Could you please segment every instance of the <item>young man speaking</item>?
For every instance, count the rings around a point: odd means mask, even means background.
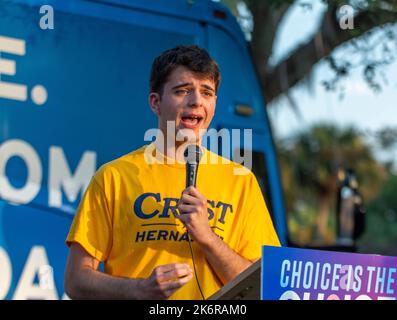
[[[185,140],[180,139],[181,134],[190,142],[200,145],[203,133],[209,126],[214,115],[220,76],[218,65],[205,50],[196,46],[179,46],[164,52],[154,60],[151,71],[149,103],[158,120],[159,135],[156,141],[102,166],[94,176],[79,206],[67,239],[70,250],[65,275],[65,291],[73,299],[206,299],[261,257],[261,245],[280,245],[260,189],[254,175],[248,169],[245,175],[236,175],[236,169],[244,170],[242,166],[224,159],[201,147],[203,153],[198,172],[196,186],[185,188],[186,176],[182,148]],[[100,262],[104,262],[104,273],[98,270]]]

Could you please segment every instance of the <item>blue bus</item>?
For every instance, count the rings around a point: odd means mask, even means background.
[[[67,299],[63,287],[63,275],[68,252],[65,241],[75,210],[93,174],[103,164],[143,145],[146,129],[158,127],[147,101],[151,61],[164,50],[179,44],[196,44],[205,48],[219,64],[223,79],[218,94],[217,110],[211,127],[218,130],[252,129],[252,170],[256,175],[261,186],[281,242],[287,245],[288,237],[279,172],[273,139],[261,89],[246,40],[235,19],[223,5],[207,0],[158,0],[154,1],[128,0],[47,0],[45,6],[41,0],[2,0],[0,4],[0,299]],[[245,151],[242,142],[235,144],[227,156],[232,159]]]

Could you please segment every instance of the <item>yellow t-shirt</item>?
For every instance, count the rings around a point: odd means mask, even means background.
[[[156,163],[151,151],[156,149],[150,144],[102,166],[94,176],[79,206],[66,241],[69,246],[71,242],[77,242],[83,246],[89,254],[105,264],[105,272],[110,275],[133,278],[148,278],[156,266],[172,263],[188,263],[194,271],[185,227],[179,219],[175,218],[177,201],[185,187],[186,179],[185,165],[180,163]],[[196,187],[207,199],[208,215],[209,223],[213,231],[238,254],[252,261],[261,257],[261,246],[265,244],[276,246],[280,245],[258,183],[254,175],[242,166],[227,160],[203,148],[204,154],[199,166]],[[197,275],[204,295],[206,299],[220,289],[223,285],[201,251],[197,243],[192,242],[194,252]],[[191,281],[172,295],[170,299],[202,299],[194,276]],[[236,170],[246,170],[246,175],[236,175]],[[219,164],[210,164],[210,159],[217,160]]]

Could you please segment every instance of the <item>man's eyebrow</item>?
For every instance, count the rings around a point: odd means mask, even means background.
[[[194,84],[190,82],[185,82],[187,83],[184,83],[177,85],[173,87],[172,86],[172,90],[173,90],[184,87],[188,86],[192,86]],[[214,92],[215,92],[214,88],[211,87],[211,86],[204,84],[200,86],[203,87],[208,90],[210,90]]]
[[[185,87],[193,84],[191,82],[187,82],[185,83],[184,83],[177,85],[171,88],[173,89],[177,89],[183,87]]]
[[[200,86],[202,86],[203,87],[214,92],[215,92],[214,88],[211,87],[211,86],[204,84]]]

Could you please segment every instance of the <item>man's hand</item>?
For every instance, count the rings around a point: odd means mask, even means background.
[[[64,287],[68,296],[73,299],[167,299],[177,290],[187,283],[192,279],[193,275],[192,271],[188,264],[178,263],[158,266],[153,270],[151,275],[147,279],[139,278],[128,278],[112,276],[99,271],[98,270],[100,262],[89,254],[80,244],[73,242],[70,247],[70,252],[66,268],[64,280],[65,280]]]
[[[178,218],[183,222],[194,241],[201,245],[206,243],[211,240],[215,236],[216,237],[211,228],[208,221],[207,200],[195,187],[191,186],[182,191],[182,195],[177,207],[179,210],[180,214]]]
[[[207,260],[211,265],[221,280],[224,284],[234,278],[240,273],[252,264],[252,262],[244,258],[235,252],[214,233],[209,225],[207,207],[207,199],[193,186],[186,188],[183,192],[177,207],[181,213],[178,217],[184,224],[192,237],[201,248],[205,255]]]
[[[162,265],[155,268],[149,278],[145,279],[142,279],[139,285],[142,289],[141,294],[142,294],[141,299],[152,299],[156,300],[161,299],[168,299],[172,294],[191,280],[193,276],[193,272],[188,264],[174,263],[176,264],[172,264]]]

